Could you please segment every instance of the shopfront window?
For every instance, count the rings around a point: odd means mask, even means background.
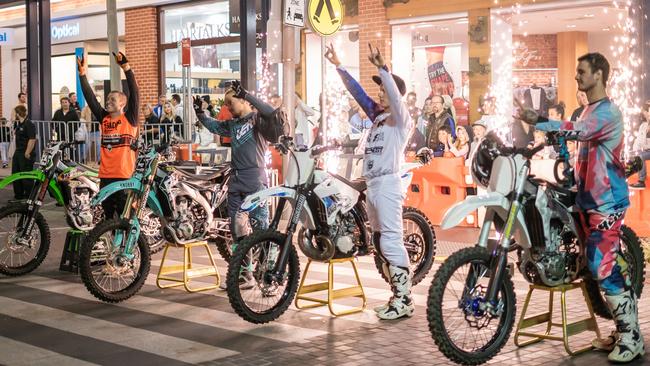
[[[74,54],[54,56],[51,59],[51,68],[57,72],[52,72],[52,110],[53,112],[60,108],[60,98],[68,96],[70,92],[77,92],[81,97],[81,91],[76,88],[77,72],[75,56]],[[87,55],[88,69],[87,78],[97,97],[102,101],[104,100],[105,91],[105,87],[109,87],[110,81],[110,72],[109,65],[110,59],[107,54],[90,53]]]
[[[468,22],[466,16],[455,15],[451,19],[394,25],[392,31],[393,72],[404,79],[409,92],[415,92],[417,98],[416,107],[422,108],[427,98],[434,95],[447,95],[452,97],[457,124],[467,124],[469,94],[468,73]]]
[[[185,90],[182,81],[182,67],[180,63],[177,42],[183,38],[190,38],[192,47],[191,92],[195,94],[208,95],[212,98],[218,99],[223,97],[226,82],[240,79],[240,39],[238,33],[231,33],[229,24],[230,18],[229,1],[204,2],[190,6],[166,8],[162,11],[161,18],[163,41],[161,48],[161,55],[163,67],[163,85],[168,95],[175,93],[181,93]],[[257,51],[257,65],[261,64],[261,49]]]
[[[576,95],[578,91],[575,76],[577,58],[588,52],[599,52],[609,60],[614,76],[618,70],[617,65],[626,64],[626,52],[617,53],[612,50],[616,38],[624,34],[616,26],[619,18],[626,17],[625,11],[612,5],[608,6],[596,1],[577,4],[560,1],[544,4],[523,6],[514,13],[506,9],[492,9],[491,26],[491,49],[492,95],[496,98],[497,114],[501,121],[499,130],[503,132],[503,138],[520,148],[534,143],[532,133],[527,133],[521,122],[510,118],[518,105],[511,100],[516,99],[525,107],[537,111],[541,116],[549,117],[552,109],[553,119],[577,120],[582,110]],[[510,49],[512,54],[498,50]]]

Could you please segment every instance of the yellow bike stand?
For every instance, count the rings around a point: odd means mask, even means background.
[[[296,308],[301,309],[308,309],[327,305],[331,314],[335,316],[346,315],[363,311],[365,309],[367,301],[360,279],[354,258],[344,258],[340,259],[333,259],[328,261],[328,281],[307,285],[304,284],[307,277],[312,260],[308,260],[305,270],[298,289],[295,304]],[[339,289],[334,289],[334,264],[350,263],[354,271],[357,285]],[[346,310],[338,311],[334,310],[334,300],[348,297],[357,297],[363,300],[361,306]],[[305,295],[322,291],[327,291],[327,300],[306,296]],[[312,304],[300,305],[299,300],[310,302]]]
[[[167,243],[164,250],[158,274],[156,283],[159,288],[163,289],[181,286],[184,286],[185,290],[192,293],[218,288],[220,284],[220,278],[215,261],[213,257],[210,249],[206,241],[201,241],[182,245],[178,245],[171,243]],[[211,266],[195,266],[192,262],[192,247],[203,247],[207,251]],[[182,248],[184,253],[183,265],[169,265],[165,266],[165,262],[167,258],[168,251],[170,247],[175,247]],[[216,278],[216,283],[201,287],[191,288],[190,283],[192,279],[213,276]],[[162,280],[172,282],[171,284],[161,284]],[[182,273],[182,277],[176,276],[166,276]]]
[[[554,287],[550,287],[535,285],[530,285],[523,309],[515,334],[514,342],[516,346],[523,347],[544,340],[548,340],[563,341],[564,346],[567,353],[572,356],[592,349],[591,344],[583,348],[573,351],[569,344],[569,338],[574,335],[587,331],[591,331],[595,332],[597,337],[600,338],[600,332],[583,280],[575,283]],[[586,318],[570,323],[567,320],[566,293],[571,290],[580,288],[590,315]],[[549,306],[548,311],[531,317],[526,318],[526,313],[534,290],[541,290],[549,292]],[[560,292],[561,296],[561,307],[562,323],[553,323],[553,301],[555,292]],[[524,329],[546,323],[547,325],[545,333],[541,334],[521,331]],[[554,327],[562,327],[562,335],[551,335],[551,329]],[[521,337],[533,338],[522,342],[519,338]]]

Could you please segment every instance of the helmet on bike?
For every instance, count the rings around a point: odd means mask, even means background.
[[[489,184],[493,164],[496,158],[501,155],[499,148],[503,144],[498,136],[493,132],[489,132],[481,142],[477,149],[474,158],[471,163],[471,173],[474,180],[477,184],[483,188],[486,188]]]

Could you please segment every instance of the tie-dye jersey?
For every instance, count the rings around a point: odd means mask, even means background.
[[[536,124],[536,129],[546,131],[565,131],[568,138],[578,139],[579,143],[577,161],[575,167],[575,174],[578,190],[577,203],[580,208],[586,211],[593,210],[603,213],[611,213],[623,211],[630,205],[628,187],[625,176],[625,168],[621,158],[624,145],[624,127],[621,113],[617,106],[611,102],[608,97],[588,106],[581,119],[576,122],[565,122],[551,121]]]

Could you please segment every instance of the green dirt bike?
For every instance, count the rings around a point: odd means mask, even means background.
[[[44,260],[49,250],[51,237],[48,223],[40,211],[47,193],[55,200],[57,205],[64,206],[66,221],[72,229],[87,232],[105,219],[102,206],[91,206],[90,201],[99,191],[99,183],[98,172],[84,165],[75,163],[67,159],[65,151],[79,144],[79,142],[63,142],[59,141],[50,143],[43,153],[36,169],[28,172],[15,173],[0,181],[0,190],[15,181],[26,180],[35,182],[26,203],[10,204],[0,209],[0,273],[11,276],[24,275],[36,269]],[[160,222],[148,210],[149,230],[147,230],[147,241],[152,252],[160,250],[164,243],[160,228]]]

